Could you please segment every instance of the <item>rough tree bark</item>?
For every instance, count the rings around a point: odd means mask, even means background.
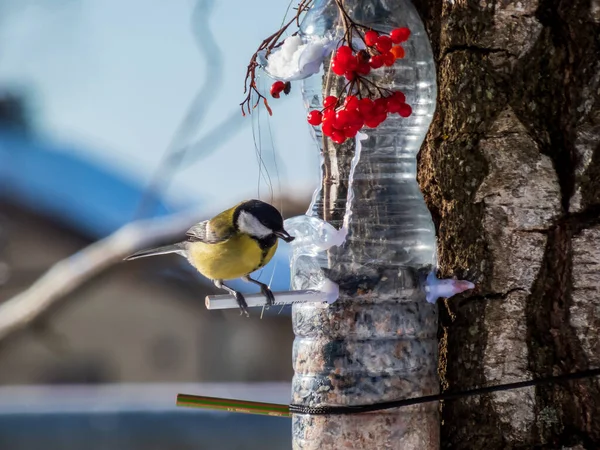
[[[418,7],[427,24],[437,58],[439,93],[438,111],[420,157],[419,180],[438,228],[441,275],[470,279],[478,283],[478,290],[469,299],[452,299],[440,306],[440,373],[444,389],[457,390],[573,371],[600,365],[600,0],[418,0]],[[600,379],[500,393],[446,402],[442,408],[442,447],[471,449],[540,448],[600,448],[600,392]]]

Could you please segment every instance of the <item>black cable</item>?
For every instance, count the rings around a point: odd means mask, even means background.
[[[347,406],[319,406],[315,407],[293,404],[289,405],[289,412],[296,414],[323,415],[356,414],[407,406],[443,400],[448,400],[477,395],[481,395],[494,392],[510,390],[534,386],[551,383],[555,383],[585,378],[600,376],[600,368],[596,368],[578,372],[518,382],[497,385],[456,392],[444,393],[372,404]]]

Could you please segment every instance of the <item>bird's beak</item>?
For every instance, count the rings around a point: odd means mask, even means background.
[[[296,238],[292,236],[284,230],[280,230],[282,231],[278,231],[274,232],[275,235],[279,238],[280,238],[286,242],[290,242],[294,240]]]

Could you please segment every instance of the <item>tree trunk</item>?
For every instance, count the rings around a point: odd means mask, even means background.
[[[437,112],[419,161],[419,181],[437,226],[438,254],[442,277],[454,275],[477,282],[478,290],[467,299],[452,299],[440,305],[440,371],[442,387],[453,391],[569,372],[600,366],[600,2],[596,0],[515,0],[491,1],[469,0],[421,0],[418,4],[432,40],[437,62],[439,91]],[[600,380],[592,379],[449,401],[442,405],[442,447],[471,449],[540,448],[600,448],[600,424],[594,421],[600,414]]]

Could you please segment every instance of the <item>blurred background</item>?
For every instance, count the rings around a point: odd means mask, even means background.
[[[0,304],[22,292],[58,261],[107,236],[132,220],[166,215],[194,207],[206,219],[246,198],[260,198],[276,205],[287,218],[305,212],[318,180],[319,157],[308,132],[298,85],[289,96],[270,102],[275,114],[269,118],[263,108],[245,119],[240,113],[246,65],[262,39],[280,27],[288,3],[281,0],[179,0],[168,2],[133,0],[0,0]],[[233,311],[206,311],[203,297],[217,290],[187,266],[182,258],[170,255],[114,265],[68,295],[26,329],[0,340],[0,449],[265,449],[290,447],[290,420],[176,409],[177,392],[289,404],[293,334],[289,309],[252,310],[250,320]],[[276,290],[289,290],[288,248],[281,244],[276,257],[259,275]],[[237,283],[237,289],[255,293],[252,285]]]

